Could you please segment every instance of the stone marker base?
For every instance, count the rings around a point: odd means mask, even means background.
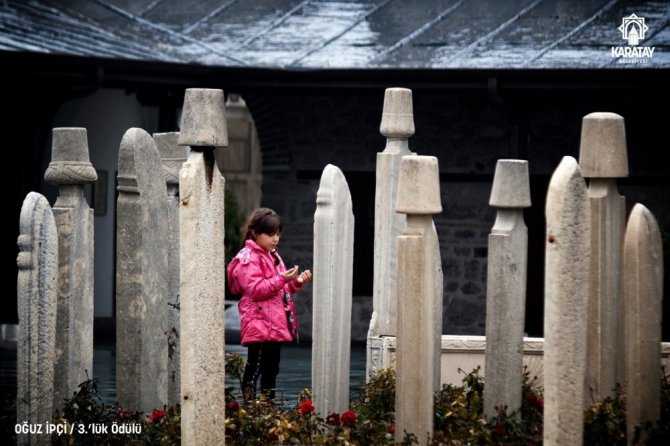
[[[481,366],[480,376],[485,376],[485,358],[486,336],[472,336],[442,335],[441,342],[441,384],[462,385],[465,374],[471,372],[476,366]],[[367,341],[368,375],[385,368],[395,368],[396,342],[396,337],[368,337]],[[523,342],[523,364],[527,367],[530,374],[530,378],[537,377],[534,386],[543,388],[543,362],[544,338],[524,337]],[[661,364],[667,368],[670,363],[670,342],[663,342],[661,348],[662,353]]]

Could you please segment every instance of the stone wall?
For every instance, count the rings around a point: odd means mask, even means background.
[[[483,334],[486,233],[494,222],[487,201],[496,160],[501,157],[528,159],[533,207],[525,212],[529,233],[529,269],[526,332],[532,336],[542,336],[543,203],[549,176],[564,154],[577,157],[582,116],[595,111],[612,111],[625,117],[631,177],[619,181],[619,192],[627,198],[628,210],[636,202],[643,202],[659,220],[662,234],[670,227],[670,207],[667,203],[670,181],[661,162],[667,150],[665,115],[652,113],[665,91],[653,70],[620,70],[627,75],[612,77],[606,72],[545,72],[526,85],[532,75],[522,71],[503,73],[488,89],[477,86],[482,78],[476,73],[471,80],[455,71],[433,74],[389,73],[397,79],[406,79],[411,86],[393,81],[381,86],[381,74],[341,73],[339,86],[326,84],[318,74],[293,84],[280,75],[276,83],[236,89],[248,104],[257,127],[262,149],[263,165],[262,204],[274,207],[285,217],[287,231],[280,249],[288,262],[311,266],[311,229],[320,172],[328,162],[341,167],[351,188],[356,225],[354,271],[354,311],[352,318],[354,339],[364,339],[371,312],[375,157],[385,146],[385,138],[379,133],[384,87],[407,86],[413,89],[416,134],[409,141],[410,149],[420,154],[438,156],[442,177],[443,213],[435,218],[442,249],[445,290],[444,334]],[[170,122],[170,113],[164,113],[144,94],[128,94],[122,89],[101,88],[92,93],[64,103],[62,97],[73,97],[68,86],[32,82],[28,97],[16,94],[1,114],[0,128],[9,139],[6,145],[23,149],[11,152],[11,162],[20,171],[13,207],[15,220],[26,192],[41,189],[52,203],[56,193],[43,185],[40,178],[49,159],[48,135],[52,127],[77,125],[88,129],[92,163],[114,178],[117,147],[123,133],[130,126],[158,132],[160,123]],[[108,207],[106,216],[96,215],[96,266],[95,283],[96,329],[110,326],[113,313],[113,208]],[[311,332],[310,289],[298,296],[303,334]],[[5,266],[14,268],[16,229],[13,237],[5,237]],[[17,311],[15,301],[3,302],[2,322],[16,323]],[[670,339],[670,299],[665,299],[665,338]],[[115,189],[112,182],[107,187],[107,203],[113,203]],[[233,92],[230,78],[219,79],[227,93]],[[112,120],[99,110],[116,110]],[[311,87],[312,78],[321,82],[321,88]],[[592,89],[594,78],[604,82]],[[547,84],[546,90],[538,87],[540,79]],[[430,85],[434,78],[441,88]]]
[[[657,161],[663,146],[663,122],[649,111],[650,99],[607,92],[561,91],[510,92],[499,102],[480,90],[464,91],[430,90],[413,90],[415,134],[409,141],[410,149],[418,154],[438,156],[440,168],[443,212],[435,217],[444,272],[443,334],[483,335],[485,318],[487,238],[496,215],[488,203],[495,164],[499,158],[528,159],[533,203],[525,212],[529,233],[529,258],[526,333],[531,336],[542,336],[544,203],[549,176],[564,155],[578,156],[582,116],[594,111],[613,111],[625,117],[630,159],[630,178],[620,181],[620,192],[626,196],[629,209],[637,201],[643,202],[658,219],[661,227],[670,227],[670,209],[664,201],[670,190],[670,182]],[[385,139],[379,132],[384,91],[362,89],[358,91],[321,91],[241,92],[257,124],[263,153],[263,205],[273,208],[283,216],[285,229],[280,251],[287,262],[311,267],[313,216],[320,172],[328,162],[342,168],[351,189],[356,225],[354,260],[354,307],[352,319],[353,340],[365,339],[371,313],[375,164],[376,154],[384,149]],[[301,337],[308,338],[311,331],[311,288],[298,295]]]
[[[468,373],[480,366],[480,376],[485,377],[486,373],[485,353],[486,343],[486,336],[441,335],[441,384],[449,384],[455,386],[463,385],[464,372]],[[523,364],[527,367],[529,375],[529,383],[535,388],[540,389],[544,388],[544,372],[543,368],[545,343],[544,338],[534,338],[524,337],[523,342]],[[373,344],[377,361],[374,371],[386,368],[395,368],[397,339],[393,337],[381,338]],[[670,365],[670,343],[664,342],[660,344],[661,365],[667,369]]]

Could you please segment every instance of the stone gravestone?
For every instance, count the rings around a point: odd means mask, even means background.
[[[118,403],[130,409],[148,412],[167,404],[167,366],[168,354],[166,336],[168,324],[167,288],[168,280],[167,261],[168,233],[166,203],[165,198],[167,194],[159,153],[150,134],[140,128],[131,128],[124,135],[120,145],[118,167],[116,299],[116,378]]]
[[[94,216],[84,196],[84,184],[94,182],[98,175],[89,160],[86,128],[55,128],[52,132],[52,159],[45,173],[45,181],[59,186],[59,195],[53,207],[53,212],[58,232],[59,250],[58,304],[54,372],[54,407],[59,408],[65,399],[69,399],[81,383],[93,376],[93,334],[94,312],[93,294],[94,276]]]
[[[181,204],[180,211],[180,257],[181,397],[182,413],[181,430],[183,443],[188,445],[225,444],[225,361],[224,318],[225,303],[224,214],[224,180],[215,163],[214,148],[228,145],[225,119],[223,90],[210,89],[186,89],[178,144],[191,146],[191,151],[180,173],[179,183]]]
[[[325,416],[333,412],[342,413],[349,408],[349,385],[351,342],[351,327],[354,219],[352,208],[351,195],[345,177],[339,168],[329,164],[323,171],[316,201],[317,207],[314,219],[313,307],[312,360],[312,385],[314,405],[317,412]]]
[[[167,257],[168,285],[167,292],[168,318],[167,334],[168,344],[168,404],[172,406],[180,402],[180,354],[179,281],[179,172],[186,159],[184,148],[178,145],[178,132],[170,132],[168,133],[155,133],[153,137],[160,155],[167,188],[167,226],[168,238]]]
[[[404,88],[388,88],[385,92],[380,133],[388,139],[383,152],[377,154],[375,201],[375,224],[373,282],[373,312],[369,329],[366,368],[366,377],[382,368],[383,358],[379,357],[381,349],[378,345],[381,336],[396,336],[396,317],[397,296],[395,284],[397,272],[395,238],[401,234],[405,226],[406,216],[395,212],[397,187],[401,160],[403,156],[411,154],[408,144],[408,138],[414,134],[412,91]]]
[[[52,211],[46,198],[32,191],[25,197],[20,216],[20,233],[18,240],[19,255],[17,259],[18,271],[17,292],[19,324],[17,347],[17,424],[42,425],[51,420],[53,409],[54,381],[54,362],[57,301],[58,251],[58,236]],[[18,445],[51,445],[50,436],[45,434],[17,434]]]
[[[528,237],[523,215],[523,209],[531,206],[528,170],[528,162],[520,160],[498,160],[489,204],[497,209],[496,221],[489,236],[488,253],[486,335],[485,363],[486,369],[486,385],[484,389],[484,414],[490,418],[497,415],[496,407],[507,407],[507,413],[511,413],[520,409],[522,400],[523,361],[523,336],[526,294],[526,280],[528,249]]]
[[[440,193],[438,162],[434,156],[403,156],[398,184],[396,211],[407,215],[407,225],[402,235],[397,238],[398,273],[397,282],[398,301],[397,310],[397,346],[396,361],[397,381],[395,409],[396,413],[396,441],[402,441],[405,431],[414,433],[421,444],[427,444],[427,437],[433,433],[433,394],[440,388],[440,370],[443,286],[439,244],[432,216],[442,211]]]
[[[663,287],[663,250],[660,230],[654,217],[648,209],[640,204],[636,204],[631,212],[625,234],[624,249],[624,258],[625,334],[627,428],[628,444],[632,444],[635,427],[646,422],[656,422],[660,419],[661,407],[661,330]]]
[[[590,179],[588,191],[591,204],[592,235],[591,252],[591,268],[588,328],[587,367],[587,388],[592,390],[586,394],[585,407],[612,394],[617,382],[623,385],[624,371],[623,309],[621,299],[621,278],[622,250],[626,213],[625,198],[618,194],[616,178],[628,176],[628,168],[624,118],[613,113],[591,113],[583,118],[579,163],[583,176]]]
[[[590,203],[585,182],[574,158],[565,156],[553,174],[549,184],[546,203],[545,275],[545,307],[544,326],[545,342],[544,365],[544,445],[581,445],[583,437],[584,404],[586,365],[587,321],[591,243],[591,228]]]

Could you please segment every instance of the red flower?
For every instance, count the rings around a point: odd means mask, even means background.
[[[494,431],[495,435],[499,436],[503,436],[505,433],[504,425],[498,424],[494,427]]]
[[[305,415],[310,413],[314,411],[314,407],[312,402],[310,401],[312,400],[305,400],[307,401],[303,402],[299,409],[299,413]]]
[[[160,421],[165,415],[165,411],[162,409],[155,409],[152,413],[148,415],[149,420],[153,423],[156,423]]]
[[[535,408],[539,410],[543,410],[543,400],[542,398],[538,398],[534,393],[530,393],[526,398],[530,406]]]
[[[389,425],[387,429],[387,433],[392,434],[396,433],[395,432],[395,426],[393,425]]]
[[[239,404],[237,401],[233,401],[233,402],[226,403],[225,408],[231,413],[232,413],[236,412],[239,408]]]
[[[349,410],[348,410],[344,412],[343,412],[341,417],[341,421],[343,425],[348,426],[354,422],[356,421],[356,415],[353,411]]]
[[[331,413],[331,414],[327,416],[326,420],[325,420],[327,424],[337,426],[341,425],[340,424],[340,415],[337,413]]]

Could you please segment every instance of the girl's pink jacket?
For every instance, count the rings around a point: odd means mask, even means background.
[[[230,263],[227,269],[227,273],[230,289],[234,294],[243,295],[238,304],[241,324],[241,345],[252,343],[272,341],[283,342],[288,342],[293,340],[289,327],[287,317],[292,317],[293,331],[297,334],[297,320],[292,295],[302,287],[296,280],[288,281],[282,275],[287,269],[275,249],[273,254],[260,247],[254,240],[246,240],[245,245]],[[284,294],[289,293],[291,297],[289,301],[285,303]],[[275,266],[274,255],[278,258],[279,264]]]

